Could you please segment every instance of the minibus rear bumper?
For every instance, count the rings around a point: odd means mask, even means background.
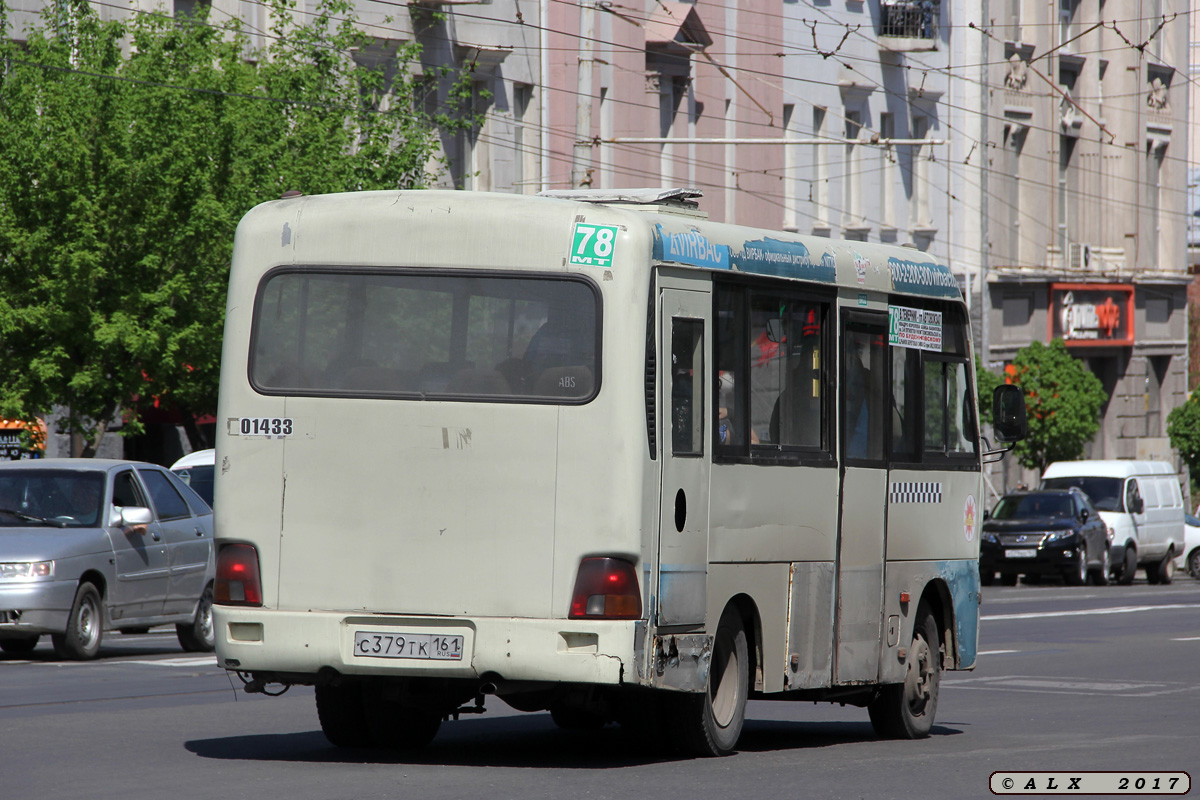
[[[218,665],[234,671],[286,675],[288,683],[317,683],[332,670],[344,675],[457,678],[489,680],[567,682],[615,685],[634,681],[635,640],[640,624],[636,619],[615,621],[362,614],[315,611],[300,612],[217,605],[213,606]],[[401,640],[410,656],[387,656],[388,649],[394,650]],[[454,658],[454,646],[461,646],[459,657]]]

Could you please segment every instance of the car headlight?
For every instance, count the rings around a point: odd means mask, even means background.
[[[54,561],[43,561],[39,562],[16,562],[0,563],[0,580],[23,580],[52,577],[54,573]]]
[[[1072,538],[1076,535],[1075,531],[1071,529],[1064,530],[1050,531],[1045,541],[1047,543]]]
[[[994,533],[989,532],[985,532],[982,537],[983,541],[994,544],[994,543],[998,543],[998,536]]]

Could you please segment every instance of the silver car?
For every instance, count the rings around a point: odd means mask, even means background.
[[[189,651],[213,651],[212,596],[214,575],[213,514],[206,502],[170,471],[148,463],[98,459],[47,459],[0,462],[0,651],[18,654],[32,652],[42,634],[49,634],[59,657],[78,660],[94,658],[99,652],[104,631],[143,632],[155,625],[174,624],[182,647]]]

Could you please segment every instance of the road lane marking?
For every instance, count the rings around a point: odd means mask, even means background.
[[[1011,620],[1079,616],[1121,614],[1148,611],[1178,609],[1195,609],[1200,608],[1200,604],[1165,604],[1163,605],[1126,606],[1107,608],[1087,609],[1067,611],[1054,611],[991,615],[981,615],[980,620]]]
[[[154,660],[123,660],[111,663],[126,664],[134,664],[171,667],[218,666],[215,656],[210,656],[202,658],[173,658]]]
[[[1178,641],[1182,642],[1191,641],[1200,641],[1200,636],[1195,637],[1173,638],[1172,641]]]
[[[1009,675],[1005,676],[943,679],[942,687],[1011,692],[1067,694],[1104,694],[1133,697],[1147,697],[1194,691],[1198,688],[1191,684],[1156,682],[1109,681],[1084,678]]]
[[[1019,650],[992,650],[990,651],[981,651],[976,654],[980,656],[986,655],[990,655],[1009,654],[1022,652]]]

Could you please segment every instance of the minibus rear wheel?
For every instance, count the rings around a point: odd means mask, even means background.
[[[722,756],[733,752],[743,728],[749,688],[749,657],[746,633],[738,610],[730,605],[723,614],[716,633],[708,677],[708,690],[701,694],[681,693],[672,698],[670,714],[677,741],[686,752],[702,756]]]
[[[928,737],[935,717],[942,669],[942,656],[937,623],[926,604],[922,603],[918,609],[911,643],[906,654],[906,675],[904,683],[887,685],[881,688],[874,699],[867,706],[872,725],[878,734],[886,738],[915,739]]]
[[[322,731],[331,744],[338,747],[355,748],[367,747],[373,744],[368,730],[361,686],[357,681],[338,685],[315,686],[315,694],[317,711]]]

